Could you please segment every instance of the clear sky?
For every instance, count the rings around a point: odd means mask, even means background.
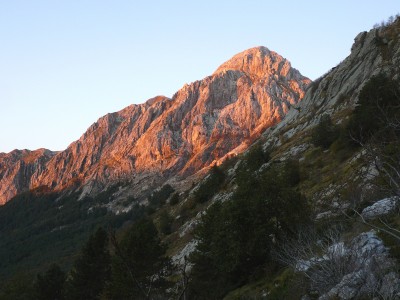
[[[336,65],[348,55],[355,36],[360,32],[371,29],[374,24],[400,12],[400,0],[340,0],[332,1],[310,0],[299,1],[275,0],[226,0],[180,1],[174,0],[156,1],[114,0],[0,0],[0,152],[8,152],[16,148],[63,150],[72,142],[80,137],[89,126],[105,113],[117,111],[133,103],[141,103],[156,95],[171,96],[184,85],[209,75],[221,64],[235,54],[251,47],[263,45],[287,58],[304,75],[314,80]]]

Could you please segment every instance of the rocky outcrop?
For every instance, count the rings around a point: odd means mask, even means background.
[[[377,218],[382,217],[391,213],[395,210],[397,206],[399,201],[399,197],[393,197],[389,198],[384,198],[365,208],[363,210],[361,214],[364,219],[373,219]]]
[[[389,257],[389,252],[380,238],[376,235],[375,231],[370,231],[361,234],[353,239],[349,247],[336,258],[338,262],[342,260],[346,262],[350,267],[351,272],[343,276],[340,281],[325,294],[318,298],[321,300],[336,299],[361,299],[371,297],[371,295],[379,295],[384,299],[398,299],[394,297],[400,297],[399,274],[392,271],[395,267],[395,261]]]
[[[132,105],[118,112],[106,115],[93,124],[79,140],[73,143],[65,150],[52,157],[38,168],[34,168],[21,179],[20,188],[13,187],[14,178],[10,174],[7,181],[0,177],[0,186],[3,191],[10,185],[9,191],[0,195],[0,203],[4,203],[21,190],[45,186],[55,190],[61,190],[71,187],[91,187],[84,190],[88,193],[95,193],[112,181],[147,177],[146,182],[141,181],[140,185],[150,185],[156,182],[155,178],[167,179],[175,175],[190,175],[214,163],[226,155],[232,155],[244,149],[267,128],[281,120],[290,108],[302,99],[310,81],[290,66],[287,60],[264,47],[256,47],[240,53],[222,65],[210,76],[185,86],[170,99],[162,96],[156,97],[140,105]],[[5,167],[9,172],[19,163],[17,159]]]
[[[15,150],[9,153],[0,153],[0,178],[1,182],[0,187],[0,205],[15,195],[29,188],[30,179],[35,172],[42,172],[45,168],[46,164],[56,153],[46,149],[39,149],[35,151],[23,150]]]
[[[351,48],[351,52],[349,56],[322,76],[314,81],[312,85],[308,90],[303,100],[296,109],[290,110],[284,120],[283,119],[271,134],[276,136],[280,131],[284,131],[288,126],[292,126],[291,135],[292,135],[316,125],[322,115],[327,114],[331,115],[336,112],[354,107],[357,104],[359,92],[370,78],[378,74],[383,73],[391,77],[397,78],[400,71],[400,19],[398,18],[393,24],[373,29],[368,32],[363,32],[357,35]],[[299,125],[293,127],[294,124]]]

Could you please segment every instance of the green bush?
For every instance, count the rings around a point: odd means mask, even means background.
[[[36,300],[34,292],[35,291],[33,286],[34,280],[32,276],[28,273],[19,273],[15,274],[6,281],[1,283],[0,288],[0,300],[20,299],[23,300]]]
[[[215,166],[213,166],[210,171],[208,177],[207,176],[200,185],[198,189],[195,191],[194,196],[195,201],[199,203],[203,203],[211,199],[221,188],[225,180],[225,175],[219,167]]]
[[[263,150],[262,144],[259,141],[258,143],[251,147],[250,149],[245,156],[246,167],[250,169],[250,171],[254,171],[259,169],[263,164],[269,161],[270,157],[269,153],[268,152]]]
[[[329,115],[323,115],[320,120],[318,124],[314,129],[312,132],[311,142],[317,147],[321,147],[324,149],[328,149],[331,144],[339,137],[340,132],[337,126],[334,125]]]
[[[173,206],[179,203],[180,200],[179,193],[177,192],[173,194],[169,202],[170,205]]]
[[[171,216],[167,211],[162,211],[159,217],[159,230],[162,234],[167,235],[171,233],[172,229],[173,218]]]
[[[149,198],[149,203],[154,207],[159,207],[160,205],[164,205],[171,194],[175,191],[173,187],[171,185],[167,184],[165,184],[160,190],[153,192]]]
[[[374,135],[384,135],[388,134],[388,125],[392,121],[398,121],[398,117],[400,112],[399,102],[400,98],[400,91],[399,84],[395,81],[383,74],[379,74],[368,81],[359,94],[359,102],[350,118],[349,122],[347,126],[347,130],[351,138],[357,143],[365,143]]]

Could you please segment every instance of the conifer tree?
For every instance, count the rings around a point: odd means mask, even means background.
[[[110,256],[108,248],[108,236],[105,230],[101,228],[99,228],[94,235],[91,236],[82,251],[81,256],[77,259],[68,279],[67,286],[67,299],[81,300],[100,299],[103,290],[110,276]]]
[[[137,222],[125,235],[119,243],[114,236],[110,239],[115,249],[115,253],[112,264],[112,279],[107,290],[107,296],[111,299],[153,299],[153,297],[162,295],[166,288],[165,276],[169,266],[169,261],[165,256],[166,249],[161,244],[156,227],[152,221],[148,219],[144,219]]]
[[[36,281],[34,285],[35,295],[36,299],[41,300],[60,300],[64,299],[64,286],[66,278],[66,275],[57,264],[52,264],[45,274],[39,274]]]

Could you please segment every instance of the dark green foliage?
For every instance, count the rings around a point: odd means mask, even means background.
[[[167,211],[164,211],[160,213],[159,220],[159,229],[162,234],[167,235],[171,233],[171,227],[173,220],[173,219],[169,214]]]
[[[360,93],[358,106],[355,109],[348,123],[347,130],[352,138],[356,140],[357,143],[365,143],[375,134],[386,134],[385,130],[391,121],[398,119],[400,111],[400,91],[398,83],[381,74],[370,79],[365,85]]]
[[[78,201],[79,194],[73,194],[62,196],[56,193],[42,194],[35,192],[27,192],[19,195],[4,205],[0,207],[0,278],[8,278],[9,276],[25,269],[29,269],[36,273],[45,271],[49,264],[56,262],[66,269],[70,268],[76,254],[94,230],[99,226],[118,228],[127,221],[132,221],[144,215],[144,208],[137,206],[130,211],[116,216],[103,207],[99,206],[95,199],[87,198]]]
[[[114,184],[106,189],[106,190],[101,192],[95,196],[95,199],[97,203],[106,203],[110,202],[111,199],[113,194],[118,191],[118,190],[120,186],[119,184]]]
[[[299,162],[293,159],[289,159],[280,165],[271,168],[271,170],[267,173],[271,174],[272,172],[276,172],[276,176],[278,176],[278,179],[283,189],[286,185],[286,187],[294,187],[299,184],[300,180],[300,173]]]
[[[194,194],[194,198],[196,202],[203,203],[211,199],[221,188],[225,180],[225,175],[222,171],[218,166],[213,166],[210,171],[208,177],[205,178],[199,187]]]
[[[349,158],[357,149],[356,144],[355,146],[354,142],[349,135],[349,133],[346,128],[346,126],[340,126],[339,129],[339,134],[337,139],[331,144],[329,148],[331,152],[338,161],[342,162]]]
[[[33,286],[34,278],[30,274],[24,273],[17,273],[6,281],[1,283],[0,288],[0,300],[34,300],[34,290]]]
[[[258,143],[253,146],[252,146],[248,152],[245,156],[246,166],[248,168],[252,171],[254,171],[261,167],[264,163],[268,162],[270,158],[268,152],[263,150],[262,145],[261,143]]]
[[[233,244],[232,246],[225,244],[233,237],[230,235],[226,237],[226,233],[232,232],[228,229],[231,224],[226,218],[226,211],[221,203],[217,202],[207,210],[207,214],[202,218],[202,222],[196,231],[196,236],[200,241],[195,252],[190,259],[195,264],[192,270],[192,282],[190,287],[191,298],[212,299],[221,299],[223,295],[234,287],[227,275],[231,271],[229,267],[231,260],[237,256],[236,249],[232,249],[237,245]]]
[[[169,204],[172,206],[173,206],[179,203],[180,200],[179,193],[177,192],[173,194],[170,200]]]
[[[269,153],[263,150],[261,144],[257,144],[252,147],[250,151],[245,155],[236,172],[236,183],[240,186],[240,190],[243,195],[245,194],[252,193],[252,191],[258,183],[255,176],[254,177],[254,172],[258,170],[263,164],[269,161]]]
[[[72,299],[76,300],[81,299],[100,299],[104,287],[110,276],[110,255],[108,249],[108,236],[104,229],[99,228],[94,235],[91,236],[84,247],[80,256],[75,263],[73,268],[70,273],[67,284],[67,292],[66,290],[67,299]]]
[[[66,278],[66,275],[61,269],[58,265],[54,264],[43,274],[39,274],[34,285],[34,290],[35,298],[39,300],[60,300],[64,299],[64,286]]]
[[[164,205],[166,201],[173,192],[175,191],[171,185],[167,184],[166,183],[160,190],[153,192],[149,198],[149,201],[151,206],[156,208],[160,206],[160,205]]]
[[[398,80],[393,80],[383,74],[381,74],[370,79],[366,84],[360,93],[358,106],[355,109],[349,121],[347,128],[353,144],[357,146],[363,145],[367,145],[366,149],[369,161],[374,160],[380,174],[375,180],[377,185],[394,194],[399,194],[399,187],[400,177],[398,171],[400,168],[400,104],[400,86]]]
[[[153,296],[163,294],[167,286],[164,276],[169,264],[169,260],[165,256],[166,249],[161,244],[156,228],[150,219],[143,219],[134,224],[130,230],[125,234],[120,242],[114,240],[113,244],[115,248],[115,255],[112,262],[112,279],[107,289],[107,297],[110,299],[151,299]]]
[[[318,124],[314,129],[312,133],[312,142],[315,146],[320,147],[324,149],[328,149],[331,144],[339,137],[340,132],[337,126],[334,125],[329,115],[323,115],[320,120]]]
[[[276,240],[293,233],[297,227],[309,222],[309,209],[304,197],[296,191],[295,186],[299,180],[298,167],[296,163],[290,161],[286,163],[275,164],[258,176],[243,177],[234,196],[232,201],[214,204],[204,216],[195,234],[199,242],[196,252],[192,255],[191,259],[194,264],[192,275],[191,296],[195,299],[220,299],[228,291],[264,274],[264,270],[267,264],[273,264],[270,255],[270,250]]]

